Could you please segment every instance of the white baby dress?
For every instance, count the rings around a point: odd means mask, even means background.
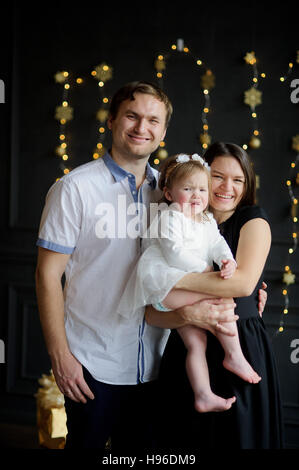
[[[223,259],[234,259],[229,247],[219,231],[216,222],[211,213],[206,214],[204,221],[198,222],[186,217],[182,212],[175,210],[164,210],[154,218],[152,223],[142,237],[142,246],[143,252],[132,273],[120,300],[117,313],[127,318],[140,318],[143,314],[145,305],[160,303],[177,282],[189,272],[203,272],[207,266],[212,266],[213,260],[220,268]]]

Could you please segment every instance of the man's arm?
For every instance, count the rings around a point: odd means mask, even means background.
[[[157,311],[151,306],[146,306],[145,317],[148,324],[158,327],[167,329],[168,328],[172,329],[181,327],[186,325],[190,325],[206,329],[213,333],[220,332],[232,336],[233,334],[225,327],[225,323],[235,321],[240,317],[234,314],[234,310],[233,310],[236,305],[232,299],[203,299],[191,305],[179,308],[173,311],[165,312]]]
[[[92,399],[94,396],[85,381],[83,375],[82,366],[72,354],[69,348],[66,336],[64,322],[64,300],[61,279],[70,256],[41,248],[39,248],[36,272],[36,291],[41,324],[48,352],[50,356],[54,375],[59,389],[70,398],[77,402],[81,401],[85,403],[86,399],[83,394]]]

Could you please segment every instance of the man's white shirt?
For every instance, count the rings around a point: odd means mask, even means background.
[[[147,165],[145,181],[137,192],[134,176],[118,166],[107,153],[103,158],[78,167],[55,183],[49,190],[41,219],[37,245],[53,251],[70,255],[65,272],[64,298],[65,302],[65,328],[70,350],[95,379],[109,384],[133,384],[150,381],[157,378],[160,361],[170,331],[147,325],[143,315],[138,325],[116,313],[117,305],[132,271],[140,255],[140,242],[139,231],[143,231],[147,219],[141,212],[145,212],[151,202],[157,202],[161,195],[157,185],[158,172]]]

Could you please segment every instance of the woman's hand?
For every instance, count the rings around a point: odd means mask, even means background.
[[[179,309],[181,318],[184,320],[184,323],[206,329],[213,333],[220,332],[229,336],[235,335],[229,331],[223,324],[223,323],[235,321],[240,317],[234,314],[234,309],[236,305],[232,299],[205,299],[188,306]]]

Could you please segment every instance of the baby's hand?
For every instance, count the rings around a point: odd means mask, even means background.
[[[237,265],[235,261],[230,259],[226,259],[228,260],[222,260],[222,265],[220,273],[220,275],[223,279],[227,279],[231,277],[234,273],[236,269]]]

